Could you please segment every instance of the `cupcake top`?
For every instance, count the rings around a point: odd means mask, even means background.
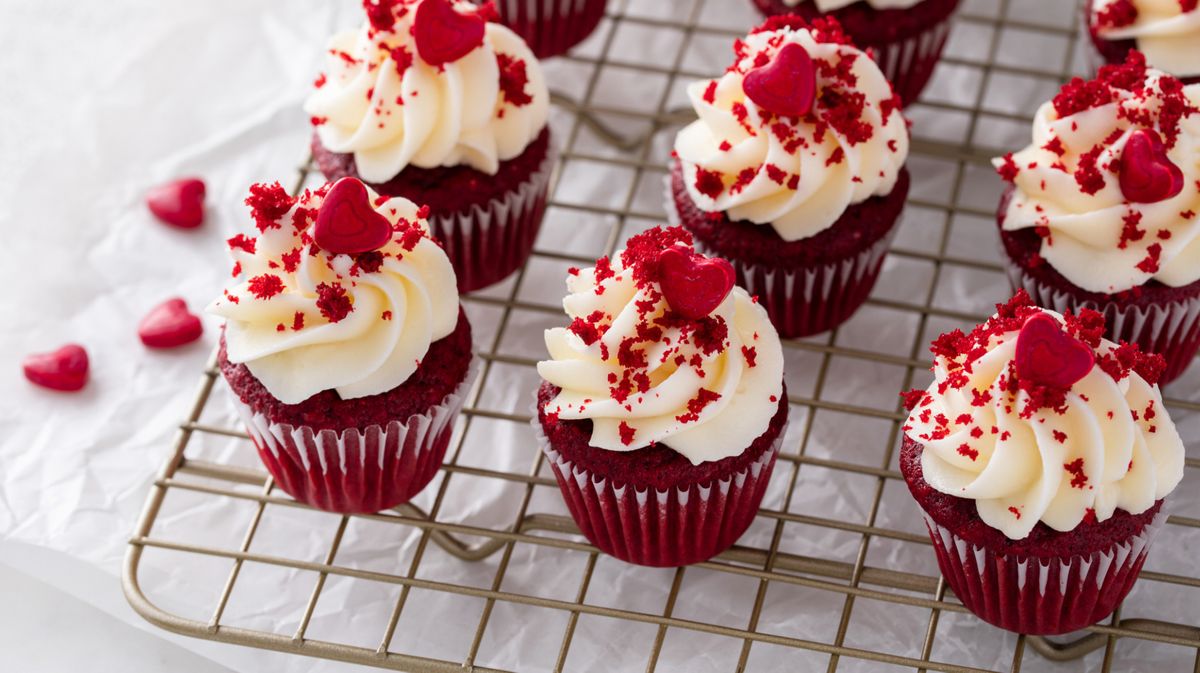
[[[1033,228],[1043,238],[1039,255],[1070,282],[1089,292],[1114,293],[1140,286],[1153,279],[1174,288],[1200,280],[1200,114],[1200,85],[1184,86],[1180,80],[1146,66],[1143,55],[1133,51],[1124,65],[1102,67],[1095,81],[1071,80],[1052,101],[1042,105],[1035,116],[1031,146],[994,161],[1001,176],[1015,186],[1001,225],[1007,230]]]
[[[431,343],[452,333],[460,313],[455,276],[447,255],[430,237],[425,211],[406,199],[381,197],[354,178],[346,178],[293,198],[278,183],[253,185],[246,200],[259,233],[255,238],[241,234],[229,239],[235,281],[206,310],[227,319],[224,336],[229,361],[244,364],[279,401],[294,405],[323,390],[334,389],[344,400],[386,392],[404,383],[419,366]]]
[[[740,287],[734,287],[734,271],[726,260],[701,256],[693,250],[690,234],[678,227],[652,229],[629,239],[625,250],[586,269],[571,269],[563,306],[572,321],[568,327],[546,330],[545,339],[551,359],[538,363],[538,374],[561,390],[543,411],[552,418],[592,420],[591,446],[614,451],[633,451],[660,442],[697,464],[740,454],[765,432],[781,401],[783,360],[780,342],[765,310]]]
[[[1099,36],[1109,40],[1135,39],[1138,50],[1146,55],[1151,65],[1179,77],[1200,76],[1200,3],[1196,0],[1095,0],[1092,7],[1091,23]]]
[[[939,337],[932,345],[935,379],[928,389],[905,393],[911,414],[902,428],[909,438],[923,445],[921,463],[925,480],[939,492],[974,500],[983,522],[1015,540],[1025,538],[1039,521],[1060,533],[1072,530],[1083,521],[1106,521],[1117,508],[1139,515],[1174,489],[1183,476],[1184,445],[1164,407],[1156,382],[1164,364],[1161,356],[1142,354],[1135,345],[1103,340],[1104,318],[1092,309],[1064,316],[1034,306],[1023,290],[1006,305],[998,305],[996,315],[967,335],[957,330]]]
[[[675,152],[681,162],[686,189],[696,205],[706,211],[725,211],[731,219],[771,225],[786,242],[808,238],[832,226],[849,206],[891,192],[908,152],[908,133],[900,102],[875,61],[851,44],[834,19],[816,19],[810,24],[791,16],[771,18],[746,38],[735,42],[736,61],[720,78],[691,84],[686,90],[699,119],[682,130],[676,138]]]
[[[820,12],[829,12],[843,8],[858,2],[864,2],[873,9],[881,10],[888,9],[901,9],[910,8],[925,0],[811,0]],[[786,6],[794,7],[810,0],[782,0]]]
[[[424,168],[465,165],[488,174],[496,174],[500,162],[516,157],[537,137],[547,123],[549,95],[540,65],[523,40],[505,26],[484,20],[492,13],[468,2],[443,0],[365,0],[368,23],[356,31],[341,32],[330,41],[326,69],[315,81],[316,89],[304,104],[322,144],[333,153],[353,153],[359,177],[374,184],[388,181],[409,165]]]

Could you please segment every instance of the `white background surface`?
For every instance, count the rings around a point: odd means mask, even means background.
[[[246,226],[242,198],[250,182],[280,179],[287,185],[305,150],[309,126],[300,108],[330,33],[358,22],[351,0],[119,0],[88,2],[0,0],[0,203],[9,254],[0,268],[0,591],[0,668],[23,670],[87,670],[258,671],[332,671],[358,668],[170,636],[145,625],[124,603],[117,583],[126,542],[179,419],[187,412],[202,363],[215,341],[217,323],[207,319],[203,341],[177,351],[147,352],[136,339],[136,323],[149,307],[180,294],[198,311],[219,288],[228,271],[222,240]],[[539,671],[553,658],[562,619],[500,607],[482,652],[493,665]],[[583,618],[568,663],[572,670],[642,670],[651,632]],[[200,174],[208,182],[209,221],[194,233],[156,225],[140,203],[146,187],[182,174]],[[19,376],[19,358],[70,341],[82,342],[92,355],[92,379],[84,393],[68,396],[34,389]],[[360,587],[330,584],[313,623],[331,639],[375,631],[395,596],[373,596]],[[688,572],[679,615],[739,625],[754,588],[720,573]],[[965,616],[945,615],[934,657],[1004,667],[1014,640]],[[164,607],[203,616],[227,567],[186,569],[147,554],[148,577],[157,581]],[[927,612],[913,616],[881,603],[857,608],[848,644],[904,652],[923,632]],[[816,469],[806,472],[793,506],[861,520],[871,487]],[[301,607],[309,586],[303,578],[265,574],[254,579],[265,593],[231,603],[231,617],[251,627],[287,631],[297,598],[278,595],[277,586],[299,586]],[[648,611],[670,575],[601,559],[594,582],[611,595],[588,600]],[[815,425],[809,453],[878,462],[879,430],[870,424],[824,415]],[[913,337],[911,323],[868,307],[840,335],[840,344],[905,354]],[[505,589],[570,586],[577,559],[518,546]],[[840,596],[769,593],[763,621],[789,633],[828,638],[804,613],[840,609]],[[241,537],[244,510],[171,502],[162,517],[210,540]],[[254,544],[294,543],[319,555],[328,543],[329,517],[295,511],[280,516]],[[980,313],[1005,291],[1002,277],[960,275],[948,270],[938,291],[939,304]],[[890,409],[899,382],[885,369],[838,369],[830,374],[843,383],[835,398]],[[447,632],[473,632],[478,605],[429,602],[461,617],[461,623],[401,624],[421,654],[453,657],[459,645],[439,639]],[[609,224],[552,214],[539,245],[595,255]],[[512,497],[481,483],[475,499],[450,504],[446,518],[479,525],[506,526]],[[679,639],[674,629],[664,645],[664,661],[688,661],[693,670],[730,670],[727,642]],[[1171,612],[1192,623],[1200,621],[1196,592],[1142,582],[1130,608]],[[1121,649],[1121,671],[1170,671],[1191,663],[1188,651],[1145,643]],[[616,179],[575,164],[564,173],[563,200],[612,203]],[[994,109],[1025,114],[1051,92],[998,75],[983,100]],[[808,529],[784,542],[787,551],[853,560],[858,537]],[[344,564],[393,563],[411,552],[411,538],[394,549],[371,543],[373,531],[350,528]],[[522,413],[528,408],[529,373],[501,371],[483,407]],[[465,458],[500,469],[524,471],[530,445],[522,429],[486,425],[511,452]],[[892,258],[876,295],[910,301],[921,295],[920,272],[910,261]],[[1191,528],[1151,556],[1150,568],[1192,573],[1200,539]],[[985,259],[995,254],[990,222],[957,222],[951,253]],[[469,569],[434,551],[423,567],[437,579],[487,585],[496,560]],[[910,551],[876,542],[869,563],[928,573],[928,547]],[[529,336],[504,348],[527,357],[538,357],[547,316],[514,314],[512,331]],[[804,663],[824,671],[825,660],[756,646],[751,670],[792,670]],[[930,245],[930,224],[942,215],[909,207],[898,242],[912,249]],[[930,97],[970,104],[974,76],[946,68]],[[912,504],[890,484],[881,524],[920,532]],[[943,164],[914,162],[922,198],[944,199],[949,176]],[[527,282],[522,299],[553,304],[561,299],[560,268],[541,267],[541,282]],[[208,440],[197,447],[208,458],[254,465],[245,445]],[[995,204],[996,179],[980,171],[969,178],[970,202],[985,210]],[[983,145],[1002,147],[1026,142],[1028,126],[995,124]],[[952,135],[962,122],[917,108],[917,134],[933,129]],[[814,357],[791,353],[788,389],[802,395]],[[712,47],[691,62],[692,69],[720,69],[728,58],[728,41],[710,40]],[[1194,469],[1176,496],[1176,514],[1200,514]],[[610,81],[622,103],[641,108],[657,94],[637,92],[640,81]],[[1054,668],[1027,652],[1024,671],[1080,672],[1098,667],[1098,658]],[[968,26],[956,32],[952,50],[979,58],[982,40]],[[744,0],[708,0],[730,8],[730,25],[750,25],[753,14]],[[1037,36],[1005,45],[1006,59],[1038,58]],[[621,41],[625,53],[666,48],[651,37]],[[1196,399],[1200,378],[1194,369],[1171,393]],[[652,183],[636,196],[639,211],[657,209],[658,187]],[[552,82],[577,91],[570,69],[550,64]],[[1067,3],[1013,2],[1018,11],[1056,12]],[[1200,423],[1193,418],[1181,428],[1195,456]],[[547,644],[518,628],[522,624],[547,625]],[[472,313],[480,341],[487,337],[488,314]],[[538,511],[562,511],[551,495],[538,501]],[[670,15],[661,2],[645,1],[646,13]],[[231,415],[218,399],[213,418],[226,423]],[[846,660],[838,670],[882,670]],[[967,3],[978,13],[995,3]],[[796,418],[788,441],[798,442]]]

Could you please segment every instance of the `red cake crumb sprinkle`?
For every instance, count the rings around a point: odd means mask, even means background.
[[[1064,464],[1063,468],[1073,476],[1069,484],[1074,488],[1082,489],[1088,484],[1088,478],[1084,470],[1084,462],[1083,458],[1076,458],[1075,460]]]
[[[1067,152],[1062,142],[1061,138],[1057,136],[1053,136],[1047,143],[1042,146],[1042,149],[1053,153],[1061,157]]]
[[[1131,25],[1135,22],[1138,16],[1138,10],[1131,0],[1116,0],[1096,14],[1095,20],[1097,28],[1119,28]]]
[[[310,117],[310,124],[314,126],[320,126],[324,124],[328,121],[328,117],[314,116],[316,115]]]
[[[1140,211],[1130,210],[1123,218],[1123,226],[1118,244],[1118,249],[1126,249],[1129,242],[1134,242],[1142,240],[1145,236],[1146,232],[1138,227],[1144,215]]]
[[[323,87],[327,83],[327,79],[325,73],[320,73],[315,79],[313,83],[314,88],[318,89]]]
[[[405,46],[399,46],[389,50],[389,55],[394,63],[398,76],[402,78],[414,62],[414,58],[411,52]],[[402,104],[402,99],[399,99],[397,104]]]
[[[301,330],[304,326],[305,322],[305,316],[303,312],[298,311],[294,313],[293,321],[291,328],[293,331],[297,331]]]
[[[1074,177],[1081,190],[1086,194],[1092,195],[1104,188],[1106,182],[1097,165],[1097,161],[1100,154],[1104,149],[1104,145],[1098,145],[1081,155],[1076,169],[1074,173]]]
[[[924,389],[911,389],[900,394],[903,399],[903,403],[906,409],[912,411],[919,405],[927,404],[932,401],[932,397]]]
[[[973,461],[977,460],[979,454],[978,450],[971,448],[968,444],[964,443],[957,448],[957,452]]]
[[[687,406],[688,410],[687,413],[676,416],[676,420],[682,423],[689,423],[697,421],[704,408],[713,402],[721,398],[720,394],[707,389],[701,388],[698,392],[697,396],[688,402]]]
[[[715,104],[716,90],[719,83],[715,80],[710,81],[705,90],[702,97],[704,101],[710,104]]]
[[[782,185],[788,176],[787,172],[775,165],[769,163],[764,165],[767,175],[767,177],[778,184]]]
[[[351,269],[351,275],[358,275],[359,271],[367,273],[375,273],[381,268],[384,260],[384,255],[377,250],[356,254],[355,261]]]
[[[340,283],[320,283],[316,289],[318,297],[316,305],[321,314],[332,323],[336,323],[344,319],[353,309],[353,305],[344,288]]]
[[[298,268],[302,251],[299,247],[294,249],[282,255],[281,260],[282,261],[284,270],[289,273],[294,273]]]
[[[277,275],[271,274],[264,274],[251,278],[248,283],[248,291],[257,298],[262,300],[266,300],[279,294],[284,290],[284,285],[281,279]]]
[[[629,425],[626,421],[621,421],[618,427],[621,442],[625,445],[628,446],[632,444],[636,435],[636,429]]]
[[[707,170],[702,168],[697,168],[695,187],[700,193],[714,200],[718,198],[724,189],[724,184],[719,172]]]
[[[248,237],[243,234],[238,234],[226,240],[230,250],[239,249],[250,254],[254,254],[256,249],[256,239],[252,237]]]
[[[1060,443],[1065,443],[1068,437],[1066,433],[1058,430],[1052,430],[1052,434],[1055,440]]]
[[[398,0],[364,0],[363,7],[367,15],[370,24],[375,31],[391,31],[397,18],[395,8],[399,4]],[[402,12],[407,12],[407,7],[400,7]]]
[[[500,89],[506,102],[516,107],[522,107],[531,103],[533,99],[525,90],[528,84],[527,65],[524,60],[502,53],[497,53],[496,57],[500,72]]]
[[[597,310],[585,318],[575,318],[567,329],[581,338],[586,345],[591,345],[600,339],[601,335],[601,327],[599,323],[606,317],[603,311]]]
[[[1021,513],[1019,509],[1014,506],[1008,507],[1008,511],[1013,514],[1015,518],[1019,520],[1021,517]]]
[[[756,366],[756,359],[757,355],[756,348],[749,346],[745,346],[743,345],[741,349],[743,356],[747,363],[748,367],[752,368]]]
[[[1154,243],[1147,247],[1147,256],[1136,264],[1136,268],[1146,273],[1158,273],[1160,266],[1160,258],[1162,250],[1162,245],[1158,243]]]
[[[245,200],[245,204],[251,208],[251,214],[258,229],[263,232],[272,229],[280,228],[279,220],[296,204],[296,198],[288,194],[278,181],[272,184],[256,183],[250,187],[250,194]]]
[[[1020,170],[1016,164],[1012,153],[1011,152],[1003,156],[1003,162],[1001,166],[997,168],[998,174],[1007,182],[1013,183]]]

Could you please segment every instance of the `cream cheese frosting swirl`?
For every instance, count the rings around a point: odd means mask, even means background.
[[[686,91],[699,119],[680,131],[673,147],[682,165],[684,182],[691,198],[702,210],[726,212],[731,219],[770,225],[786,242],[809,238],[833,225],[848,207],[892,190],[908,153],[909,135],[899,102],[879,67],[868,55],[848,43],[834,23],[806,28],[785,27],[755,32],[736,45],[737,61],[721,78],[691,84]],[[778,116],[758,106],[743,90],[748,73],[773,59],[788,43],[800,45],[815,64],[816,94],[812,110],[800,117]]]
[[[614,451],[630,451],[661,442],[696,464],[740,454],[765,432],[778,409],[782,390],[783,358],[779,339],[765,311],[741,288],[734,286],[709,315],[687,320],[674,311],[657,279],[656,259],[664,249],[674,247],[693,256],[690,235],[679,227],[651,230],[630,239],[627,249],[610,261],[603,257],[594,268],[573,271],[568,278],[564,309],[573,322],[569,327],[546,330],[545,337],[550,359],[537,364],[541,378],[562,389],[543,411],[561,419],[591,419],[592,425],[591,446]]]
[[[1088,84],[1078,81],[1068,84],[1055,100],[1041,106],[1034,119],[1032,144],[1016,153],[994,161],[997,170],[1015,186],[1001,225],[1006,231],[1035,228],[1043,237],[1039,255],[1074,285],[1091,292],[1117,293],[1155,280],[1176,288],[1200,279],[1200,85],[1181,86],[1179,80],[1143,66],[1135,51],[1126,65],[1103,67],[1100,78]],[[1182,171],[1182,190],[1172,197],[1152,203],[1133,203],[1124,196],[1117,174],[1126,144],[1138,129],[1150,129],[1163,138],[1167,158]],[[1128,89],[1111,83],[1137,82]]]
[[[971,335],[935,342],[934,384],[911,400],[912,412],[903,428],[909,438],[923,445],[921,464],[925,480],[938,492],[974,500],[982,521],[1014,540],[1025,538],[1039,521],[1059,532],[1071,531],[1084,520],[1106,521],[1117,508],[1138,515],[1171,492],[1183,477],[1184,444],[1165,410],[1158,388],[1141,375],[1155,379],[1154,367],[1141,368],[1135,348],[1100,339],[1104,320],[1094,312],[1066,318],[1064,330],[1094,344],[1096,364],[1057,401],[1046,405],[1038,390],[1017,380],[1017,343],[1023,321],[1042,311],[1059,324],[1065,321],[1061,315],[1027,305],[1028,296],[1021,296]]]
[[[516,157],[545,129],[550,98],[540,64],[523,40],[504,25],[486,23],[482,44],[456,60],[435,66],[423,60],[412,31],[420,0],[400,0],[375,11],[390,11],[389,25],[377,21],[337,35],[330,41],[325,72],[317,78],[317,87],[304,104],[322,144],[332,152],[353,154],[359,176],[372,183],[386,182],[410,165],[422,168],[466,165],[488,174],[496,174],[500,162]],[[472,4],[458,1],[453,10],[466,15],[475,11]]]
[[[1200,10],[1195,2],[1187,0],[1096,0],[1092,7],[1092,23],[1100,37],[1109,40],[1135,40],[1137,49],[1145,54],[1150,64],[1154,67],[1180,77],[1200,76]]]
[[[381,198],[366,187],[372,207],[390,223],[393,235],[379,249],[355,255],[329,253],[313,241],[313,227],[330,185],[293,199],[278,184],[253,186],[248,202],[260,233],[255,238],[241,234],[229,240],[236,281],[207,310],[226,319],[225,338],[228,360],[244,364],[280,402],[296,404],[323,390],[334,389],[344,400],[386,392],[404,383],[419,365],[432,343],[452,333],[460,314],[455,275],[446,253],[431,238],[421,209],[405,198]]]

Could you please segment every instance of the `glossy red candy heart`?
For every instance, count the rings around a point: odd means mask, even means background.
[[[23,372],[26,378],[33,383],[46,388],[62,391],[77,391],[85,385],[88,377],[89,362],[87,354],[83,347],[77,344],[68,344],[52,352],[28,355],[22,362]]]
[[[180,298],[172,298],[153,308],[140,322],[138,328],[138,336],[145,345],[152,348],[170,348],[180,346],[197,340],[204,330],[200,318],[189,311],[184,300]]]
[[[170,225],[181,228],[196,228],[204,221],[204,202],[206,191],[205,183],[198,178],[182,178],[152,188],[146,195],[146,202],[149,209],[159,220]]]
[[[356,178],[346,177],[335,182],[327,193],[320,207],[312,232],[313,239],[318,247],[328,252],[354,254],[376,250],[388,242],[393,234],[390,221],[373,207],[365,185]]]
[[[816,73],[812,59],[803,47],[795,43],[785,44],[770,62],[747,73],[743,81],[743,91],[756,105],[775,114],[787,116],[802,116],[812,109],[816,92]]]
[[[719,258],[709,258],[686,251],[678,247],[672,247],[664,250],[659,257],[659,280],[662,291],[671,309],[688,319],[698,319],[708,315],[719,306],[735,285],[735,272],[729,261]]]
[[[1165,147],[1157,132],[1147,129],[1137,129],[1130,134],[1120,158],[1119,183],[1123,195],[1128,201],[1136,203],[1154,203],[1174,197],[1182,191],[1185,182],[1181,169],[1168,158]]]
[[[478,13],[460,14],[448,0],[423,0],[417,7],[413,22],[413,35],[419,56],[428,64],[438,66],[458,60],[482,44],[485,32],[485,21]]]
[[[1015,356],[1017,374],[1021,379],[1058,389],[1067,389],[1087,375],[1095,365],[1095,354],[1091,348],[1065,332],[1058,320],[1045,313],[1037,313],[1026,320],[1018,335]]]

